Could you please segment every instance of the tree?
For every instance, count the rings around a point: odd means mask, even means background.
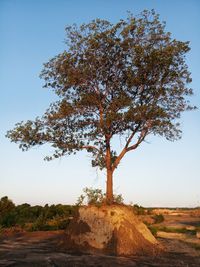
[[[191,81],[190,75],[185,59],[185,54],[190,50],[188,42],[182,42],[172,38],[170,33],[165,31],[165,23],[160,21],[158,15],[153,11],[144,11],[136,17],[129,13],[127,20],[121,20],[114,25],[108,21],[99,19],[94,20],[88,24],[70,26],[66,28],[66,40],[67,50],[53,58],[45,64],[41,76],[46,81],[44,86],[52,89],[60,99],[51,105],[43,116],[32,121],[30,120],[16,124],[15,128],[7,133],[7,137],[13,142],[19,143],[21,149],[26,150],[34,146],[50,143],[55,150],[54,155],[45,158],[49,160],[86,149],[92,156],[92,166],[97,166],[101,169],[105,168],[107,172],[107,183],[106,196],[108,204],[113,202],[113,174],[125,154],[136,149],[146,138],[150,134],[163,136],[172,141],[181,137],[178,120],[183,111],[194,109],[188,101],[188,97],[194,93],[188,86]],[[115,136],[120,136],[124,141],[124,148],[118,154],[111,142]]]
[[[7,198],[9,197],[5,196],[1,198],[0,201],[0,217],[3,216],[7,213],[11,211],[15,208],[15,204],[12,202],[13,201]]]
[[[0,199],[0,226],[7,227],[9,227],[15,224],[16,220],[15,205],[7,196],[5,196]]]

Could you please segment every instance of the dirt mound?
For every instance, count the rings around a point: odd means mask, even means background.
[[[125,206],[113,205],[111,206],[106,206],[98,207],[92,206],[80,207],[77,215],[70,224],[66,232],[66,240],[65,244],[66,249],[72,252],[92,252],[113,255],[124,255],[147,254],[156,254],[161,248],[157,241],[145,225],[140,221],[136,215],[134,215],[132,210]]]

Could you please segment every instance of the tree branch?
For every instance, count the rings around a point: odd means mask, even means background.
[[[127,147],[127,152],[128,152],[137,148],[139,145],[145,138],[148,132],[148,128],[145,128],[141,133],[140,137],[139,137],[137,142],[133,145],[132,145],[129,147]]]
[[[96,147],[91,145],[84,145],[82,146],[77,146],[76,148],[77,150],[82,149],[86,149],[95,150],[99,152],[101,151]],[[68,148],[68,146],[66,145],[64,146],[63,144],[61,147],[60,145],[60,149]]]
[[[138,130],[140,126],[139,124],[134,131],[133,131],[129,137],[125,146],[119,155],[116,159],[113,165],[112,170],[113,171],[115,170],[126,153],[137,148],[139,145],[145,138],[147,134],[149,129],[151,126],[151,121],[148,121],[146,126],[142,131],[139,137],[137,142],[133,145],[129,146],[130,143],[135,134]]]
[[[127,151],[128,153],[128,146],[130,143],[132,139],[138,130],[140,126],[140,123],[133,131],[129,137],[127,141],[125,146],[119,155],[116,159],[114,163],[113,164],[112,170],[113,172],[115,168],[116,169],[124,155],[126,154]]]
[[[119,155],[114,162],[112,167],[112,171],[114,171],[116,169],[124,155],[126,154],[127,150],[127,149],[125,146]]]
[[[145,124],[144,128],[141,133],[139,137],[137,142],[133,145],[129,147],[127,147],[127,152],[128,152],[137,148],[142,141],[144,141],[145,138],[148,133],[148,132],[152,125],[152,121],[150,120],[149,119],[146,123],[146,126]]]
[[[127,149],[129,144],[130,144],[131,141],[134,136],[139,129],[140,125],[140,123],[133,131],[131,135],[129,137],[126,143],[125,148]]]

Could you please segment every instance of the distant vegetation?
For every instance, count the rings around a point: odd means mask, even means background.
[[[148,225],[149,230],[151,231],[154,236],[157,236],[157,232],[159,231],[169,233],[176,233],[180,234],[180,233],[191,235],[196,235],[197,229],[197,228],[193,230],[188,229],[184,227],[182,228],[170,227],[162,226]]]
[[[6,228],[17,228],[27,231],[36,231],[57,230],[66,229],[70,221],[76,213],[78,206],[85,205],[93,205],[100,206],[105,204],[105,195],[101,189],[83,188],[83,193],[78,199],[76,205],[64,205],[60,204],[54,205],[48,205],[42,206],[38,205],[32,206],[26,203],[19,205],[15,205],[12,200],[5,196],[0,199],[0,230]],[[141,206],[137,204],[133,204],[129,206],[132,207],[133,213],[137,215],[142,215],[143,219],[142,219],[147,226],[149,228],[153,235],[157,236],[157,231],[161,231],[175,233],[179,233],[196,234],[196,230],[200,230],[200,226],[198,223],[195,230],[189,230],[185,228],[178,229],[160,226],[155,224],[161,224],[164,220],[164,216],[161,214],[154,214],[153,209],[155,208],[148,208]],[[122,195],[114,195],[114,201],[116,204],[120,204],[124,205]],[[187,210],[187,208],[183,208],[182,210]],[[197,208],[189,209],[196,210]]]
[[[157,224],[158,223],[162,223],[164,220],[164,216],[161,214],[157,214],[152,218],[154,219],[154,223]]]
[[[137,204],[134,204],[133,207],[133,212],[137,215],[144,215],[151,214],[151,210],[153,209],[149,208],[146,208]]]
[[[15,205],[12,200],[5,196],[0,199],[0,229],[5,228],[15,227],[19,227],[24,230],[29,231],[50,230],[54,230],[65,229],[68,225],[70,221],[73,217],[78,207],[82,205],[93,205],[100,206],[105,204],[105,199],[106,195],[102,191],[101,189],[85,188],[84,187],[83,192],[78,199],[76,205],[61,205],[63,204],[39,206],[39,205],[32,206],[26,203],[19,205]],[[151,209],[145,208],[136,204],[132,206],[134,214],[140,215],[151,214]],[[114,204],[123,204],[123,199],[122,195],[114,195]]]
[[[158,231],[160,231],[170,233],[182,233],[187,234],[196,235],[196,231],[195,229],[193,230],[188,229],[184,227],[183,228],[169,227],[163,226],[165,227],[159,227],[158,225],[157,230]]]
[[[58,204],[59,205],[53,205],[49,206],[47,203],[44,207],[39,205],[33,206],[26,203],[19,205],[15,205],[7,196],[0,198],[0,228],[5,228],[9,227],[18,226],[25,230],[31,231],[42,230],[52,230],[65,229],[69,222],[71,217],[75,212],[76,208],[75,206]]]

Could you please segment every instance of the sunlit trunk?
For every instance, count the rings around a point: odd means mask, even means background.
[[[113,202],[113,174],[112,170],[107,169],[107,175],[106,190],[106,200],[107,204],[112,204]]]
[[[111,140],[106,140],[106,165],[107,173],[106,190],[106,203],[108,204],[112,204],[113,202],[113,175],[111,159],[110,141]]]

